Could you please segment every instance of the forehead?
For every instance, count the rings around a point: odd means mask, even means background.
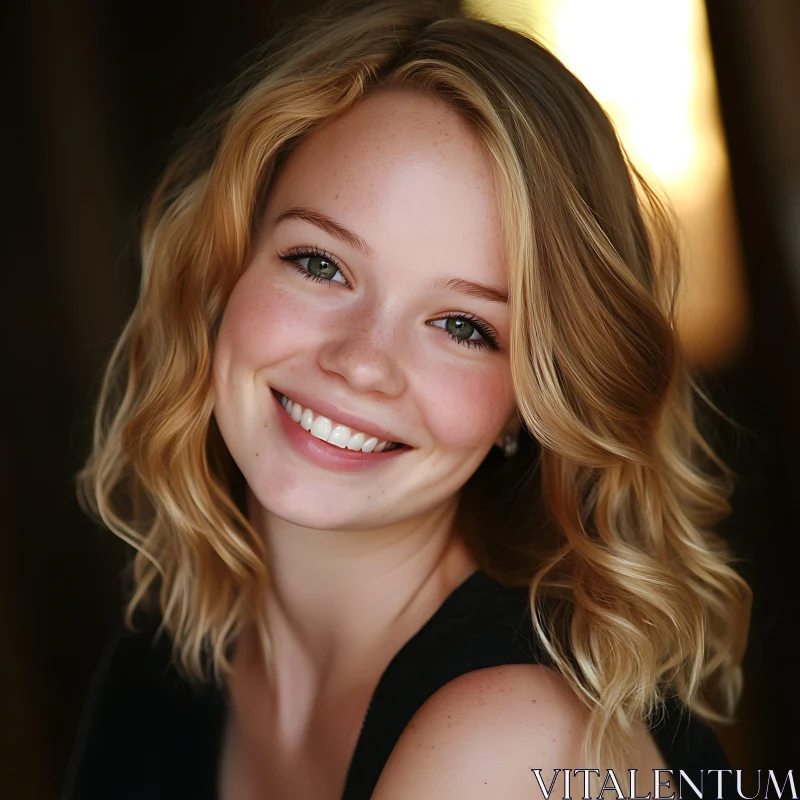
[[[377,253],[402,241],[407,249],[419,244],[428,247],[436,239],[452,249],[454,257],[486,263],[495,281],[500,283],[504,260],[496,185],[491,162],[479,139],[460,116],[442,100],[412,89],[391,89],[370,95],[333,121],[308,136],[290,156],[271,189],[267,207],[267,222],[294,205],[307,206],[329,215],[363,237]]]

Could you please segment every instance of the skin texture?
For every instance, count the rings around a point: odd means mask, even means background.
[[[412,797],[421,800],[469,800],[483,798],[522,800],[544,797],[530,769],[540,768],[543,785],[548,788],[555,777],[552,799],[564,797],[564,770],[586,767],[580,749],[589,714],[561,676],[551,669],[536,665],[505,665],[467,673],[445,685],[420,708],[396,744],[371,800],[399,800]],[[637,769],[636,794],[654,796],[653,770],[667,767],[649,734],[643,728],[638,747],[627,762],[625,769]],[[578,798],[584,794],[583,774],[571,774],[566,796]],[[589,796],[597,798],[602,784],[592,775]],[[630,796],[626,772],[616,773],[626,797]],[[602,796],[616,797],[614,790],[607,790]],[[554,768],[563,770],[556,777]]]
[[[372,691],[391,658],[477,565],[452,526],[460,489],[506,432],[518,432],[507,347],[509,322],[507,305],[433,286],[437,279],[455,277],[508,288],[492,165],[475,136],[445,103],[412,90],[393,90],[371,96],[306,139],[289,158],[271,188],[250,261],[230,297],[217,339],[213,368],[216,418],[225,442],[248,483],[250,519],[267,544],[275,591],[265,601],[275,654],[275,680],[269,683],[256,640],[243,638],[233,655],[232,704],[222,762],[223,797],[247,800],[269,790],[285,797],[338,798]],[[549,705],[558,710],[554,719],[517,710],[506,726],[507,706],[519,692],[541,691],[542,669],[518,667],[503,674],[502,689],[473,690],[473,681],[493,681],[493,669],[459,679],[429,700],[412,730],[405,731],[384,786],[385,797],[424,796],[416,785],[412,795],[402,793],[410,772],[418,770],[423,747],[430,773],[452,774],[438,768],[426,736],[446,747],[449,729],[441,725],[451,702],[459,706],[462,722],[456,745],[494,715],[497,739],[482,738],[475,756],[485,763],[502,754],[504,766],[516,752],[523,775],[531,758],[501,743],[524,727],[531,742],[557,731],[560,747],[573,748],[581,726],[572,724],[575,700],[563,691]],[[293,450],[282,431],[271,386],[317,398],[384,427],[413,447],[376,469],[348,474],[321,467]],[[451,314],[475,315],[497,333],[500,350],[458,345],[443,326]],[[328,284],[309,281],[298,272],[311,264],[300,256],[293,266],[281,257],[294,248],[319,248],[335,258],[340,270]],[[305,219],[276,220],[297,206],[323,213],[361,237],[371,250],[369,255]],[[448,787],[439,785],[437,797],[447,796]]]

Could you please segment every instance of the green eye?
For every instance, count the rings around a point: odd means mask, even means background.
[[[446,322],[445,328],[451,335],[464,340],[469,340],[476,329],[474,325],[467,320],[455,317],[449,317]]]
[[[305,279],[321,283],[341,283],[345,285],[349,285],[342,275],[337,261],[327,253],[307,250],[303,251],[293,251],[288,254],[278,256],[286,262]]]
[[[338,267],[327,258],[318,256],[308,256],[297,261],[308,261],[306,267],[310,273],[318,277],[326,279],[332,279],[338,271]]]
[[[498,350],[500,346],[495,332],[483,321],[466,314],[452,314],[446,317],[427,323],[441,328],[448,333],[453,341],[460,346],[473,347],[484,349]],[[472,338],[477,333],[479,338]],[[446,323],[442,326],[435,323]]]

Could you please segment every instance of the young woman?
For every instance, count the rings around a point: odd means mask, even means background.
[[[627,160],[607,116],[579,81],[536,41],[437,3],[382,1],[363,8],[326,8],[257,60],[176,157],[154,195],[143,228],[141,296],[109,365],[97,419],[96,444],[79,483],[93,513],[137,549],[127,620],[98,673],[66,781],[68,798],[414,799],[563,796],[669,796],[683,769],[709,798],[718,792],[705,771],[728,767],[707,721],[727,718],[739,694],[751,596],[713,526],[727,510],[728,475],[693,423],[696,391],[682,358],[672,317],[678,267],[669,221],[658,199]]]

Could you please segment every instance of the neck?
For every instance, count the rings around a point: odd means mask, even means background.
[[[289,658],[298,667],[321,676],[347,672],[388,647],[399,638],[405,642],[478,565],[454,527],[458,498],[422,517],[377,530],[314,530],[298,526],[269,514],[250,495],[250,519],[267,544],[272,591],[267,601],[267,618],[277,665]]]

